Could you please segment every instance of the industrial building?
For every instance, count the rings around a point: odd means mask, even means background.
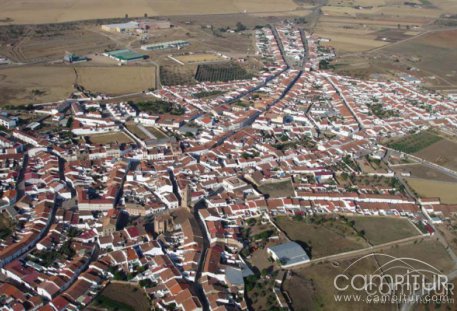
[[[179,40],[175,41],[172,41],[156,43],[152,44],[142,45],[140,49],[150,51],[158,50],[180,48],[190,45],[191,44],[187,41]]]
[[[137,32],[138,33],[147,32],[151,30],[163,29],[167,29],[171,27],[171,22],[164,20],[149,20],[145,19],[147,20],[131,21],[126,23],[110,24],[102,25],[101,28],[104,31],[110,32],[129,33]]]
[[[126,63],[144,59],[148,58],[148,56],[143,54],[140,54],[130,50],[126,49],[122,50],[118,50],[107,52],[102,55],[107,56],[118,61],[122,63]]]
[[[308,255],[298,243],[292,241],[267,248],[267,253],[272,256],[275,261],[279,261],[283,268],[287,268],[305,263],[311,261]]]
[[[139,28],[139,23],[134,21],[131,21],[126,23],[112,24],[102,25],[101,28],[103,31],[114,32],[133,32],[137,29]]]
[[[69,53],[67,53],[64,57],[64,62],[69,63],[77,63],[84,62],[88,61],[88,58],[83,56],[79,56],[75,54]]]

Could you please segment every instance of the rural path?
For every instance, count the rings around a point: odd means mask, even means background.
[[[427,234],[422,234],[402,239],[380,244],[357,250],[340,253],[323,257],[312,259],[308,262],[285,269],[290,270],[300,269],[306,267],[316,264],[320,263],[324,263],[332,261],[345,260],[366,255],[372,253],[380,252],[401,245],[406,245],[411,244],[421,239],[428,239],[431,237]]]
[[[429,34],[453,30],[457,30],[457,27],[451,27],[444,29],[440,29],[428,30],[421,33],[417,35],[408,37],[404,39],[381,46],[370,49],[363,51],[357,52],[353,52],[345,53],[343,56],[347,57],[352,56],[359,56],[371,53],[385,49],[416,39],[424,36]]]
[[[448,282],[449,282],[457,278],[457,256],[441,233],[436,227],[426,209],[421,205],[422,212],[428,220],[430,225],[433,229],[438,240],[443,246],[454,263],[454,267],[453,271],[452,271],[447,274]],[[409,297],[409,301],[401,305],[401,311],[409,311],[413,310],[413,309],[416,304],[414,301],[418,301],[423,296],[418,294],[414,294]],[[425,294],[430,293],[430,290],[424,293]],[[430,288],[434,288],[431,285]],[[456,293],[450,293],[453,295]]]
[[[382,146],[391,153],[396,153],[402,155],[406,157],[414,160],[418,162],[418,164],[421,164],[430,168],[437,170],[446,175],[455,178],[457,178],[457,171],[447,168],[419,157],[406,153],[390,148],[386,146]]]

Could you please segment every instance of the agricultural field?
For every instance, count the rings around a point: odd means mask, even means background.
[[[424,33],[428,30],[430,24],[441,15],[455,10],[455,4],[436,0],[424,1],[415,0],[409,1],[379,0],[330,0],[321,8],[322,13],[316,25],[315,30],[318,35],[332,40],[327,44],[335,47],[339,55],[350,54],[356,52],[371,52],[387,50],[394,46],[407,45],[414,36]],[[385,54],[392,55],[402,51],[401,47],[396,51]],[[427,57],[434,58],[436,54],[430,53]]]
[[[63,66],[30,66],[24,67],[18,67],[0,68],[0,103],[5,104],[17,105],[24,104],[29,104],[33,102],[46,102],[64,99],[68,97],[73,90],[73,84],[75,80],[75,73],[71,67]]]
[[[99,296],[97,296],[89,307],[92,310],[98,310],[101,308],[112,310],[124,310],[128,311],[132,310],[141,310],[143,311],[150,310],[150,302],[145,292],[140,288],[133,285],[118,283],[110,283],[102,292]]]
[[[77,83],[94,92],[112,95],[119,95],[128,93],[141,92],[150,88],[154,88],[155,86],[156,66],[139,66],[105,67],[99,66],[95,67],[89,66],[79,66],[74,68],[78,75]]]
[[[415,153],[414,155],[429,161],[448,168],[453,170],[457,170],[457,157],[455,156],[457,153],[457,144],[455,141],[444,138],[435,143]]]
[[[221,81],[226,82],[228,81],[250,79],[254,76],[248,72],[248,71],[239,65],[234,63],[230,63],[226,64],[211,64],[199,65],[196,73],[194,78],[198,81],[209,81],[214,82]]]
[[[194,54],[190,54],[173,56],[173,59],[174,58],[183,63],[190,64],[202,63],[209,62],[218,62],[227,60],[221,56],[218,55],[213,53],[196,53]]]
[[[424,131],[419,133],[410,135],[396,139],[387,143],[388,147],[402,152],[411,154],[416,153],[437,142],[441,140],[442,138],[436,134],[430,131]]]
[[[129,143],[133,141],[127,136],[127,135],[122,132],[116,132],[114,133],[100,134],[88,136],[91,142],[95,144],[99,144],[120,143]]]
[[[417,178],[406,178],[408,184],[419,196],[424,197],[439,197],[442,203],[447,204],[457,204],[457,191],[456,193],[457,186],[457,182],[448,182]]]
[[[155,86],[155,66],[87,66],[82,64],[78,66],[56,65],[38,65],[0,68],[0,101],[5,104],[28,104],[32,102],[47,102],[61,100],[67,98],[73,90],[73,85],[76,82],[93,92],[114,95],[118,95],[128,93],[139,92]]]
[[[293,0],[252,0],[247,2],[239,0],[217,0],[213,1],[203,0],[194,0],[190,6],[187,1],[181,0],[135,0],[127,2],[122,0],[70,0],[65,2],[54,0],[38,0],[26,3],[2,0],[0,3],[2,7],[0,14],[0,20],[9,23],[22,24],[27,23],[55,23],[79,20],[83,19],[87,20],[91,19],[118,18],[128,15],[130,17],[143,17],[145,13],[149,16],[213,14],[269,12],[273,15],[278,12],[292,11],[296,9],[297,5]]]
[[[427,33],[416,37],[412,39],[385,47],[375,53],[377,55],[401,55],[400,62],[407,66],[413,66],[420,69],[423,75],[427,76],[435,76],[434,80],[427,80],[427,84],[431,86],[436,86],[446,88],[451,88],[457,86],[457,64],[453,61],[455,57],[454,55],[457,48],[457,43],[454,39],[457,35],[457,30],[442,30]],[[415,62],[410,60],[415,58]]]
[[[53,28],[41,30],[40,28],[31,28],[29,31],[25,30],[25,34],[15,39],[10,35],[5,35],[3,39],[4,43],[13,43],[9,45],[5,44],[0,44],[0,54],[3,55],[16,62],[25,63],[54,60],[62,60],[66,52],[69,51],[78,55],[85,55],[96,52],[102,52],[106,49],[110,50],[115,49],[118,45],[108,37],[97,33],[90,27],[66,26],[72,30],[60,30],[58,26],[54,26]]]
[[[290,239],[300,244],[313,259],[343,252],[365,248],[369,246],[367,242],[360,236],[358,232],[342,219],[338,219],[331,217],[322,217],[305,218],[302,220],[297,220],[286,217],[277,217],[275,221],[279,227],[283,230]]]
[[[291,180],[287,180],[282,182],[274,183],[263,184],[259,186],[259,190],[264,194],[270,195],[268,196],[270,197],[289,197],[295,195],[294,189]]]
[[[417,228],[406,219],[401,218],[383,217],[371,216],[373,217],[359,216],[348,217],[349,220],[355,222],[354,226],[357,231],[362,232],[363,230],[365,239],[369,241],[371,245],[376,245],[398,240],[418,235],[420,233]]]

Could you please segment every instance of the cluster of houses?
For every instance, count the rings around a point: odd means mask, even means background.
[[[455,207],[442,204],[438,199],[422,198],[417,202],[392,184],[381,187],[358,186],[350,188],[338,184],[336,176],[342,173],[360,175],[347,161],[370,157],[381,160],[386,150],[378,144],[381,138],[432,127],[446,128],[448,132],[456,131],[455,101],[442,95],[427,93],[408,81],[363,81],[320,70],[320,61],[330,58],[333,51],[319,47],[319,38],[301,31],[291,23],[254,30],[257,53],[264,65],[259,75],[251,79],[227,82],[203,82],[187,86],[167,86],[151,93],[152,99],[170,103],[183,109],[183,114],[145,112],[126,102],[102,104],[81,94],[77,98],[35,109],[34,114],[51,118],[60,129],[54,133],[8,127],[0,133],[1,210],[14,220],[11,232],[0,240],[0,273],[12,282],[0,283],[4,303],[9,309],[76,310],[86,307],[111,280],[139,283],[157,309],[204,310],[248,310],[245,294],[245,278],[252,274],[240,253],[244,246],[242,232],[248,218],[281,215],[307,215],[335,213],[405,217],[418,221],[437,223],[453,215]],[[305,251],[291,242],[268,248],[269,255],[286,269],[310,260]],[[131,142],[109,141],[104,144],[92,143],[90,136],[124,134]],[[130,32],[143,27],[138,22],[103,26],[106,31]],[[135,125],[147,138],[130,129]],[[431,216],[425,220],[424,210]]]

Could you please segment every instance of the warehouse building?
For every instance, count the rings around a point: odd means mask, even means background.
[[[101,28],[104,31],[110,32],[127,33],[132,33],[136,32],[138,33],[147,32],[152,30],[165,29],[171,28],[171,22],[164,20],[152,20],[144,19],[146,20],[132,21],[126,23],[110,24],[102,25]]]
[[[190,43],[186,41],[180,40],[176,40],[178,41],[174,41],[155,43],[154,44],[142,45],[141,48],[143,50],[152,51],[156,50],[173,49],[177,48],[179,49],[186,46],[190,45]]]
[[[107,52],[102,55],[107,56],[120,62],[121,63],[127,63],[148,58],[148,56],[143,54],[140,54],[130,50],[126,49],[122,50],[118,50]]]
[[[267,252],[274,260],[279,262],[283,268],[288,268],[305,263],[311,261],[308,255],[298,243],[294,242],[288,242],[276,246],[268,247]]]
[[[119,33],[128,32],[132,32],[137,31],[135,30],[139,28],[139,23],[134,21],[131,21],[127,23],[112,24],[102,25],[101,28],[103,31],[114,32],[121,32]]]

